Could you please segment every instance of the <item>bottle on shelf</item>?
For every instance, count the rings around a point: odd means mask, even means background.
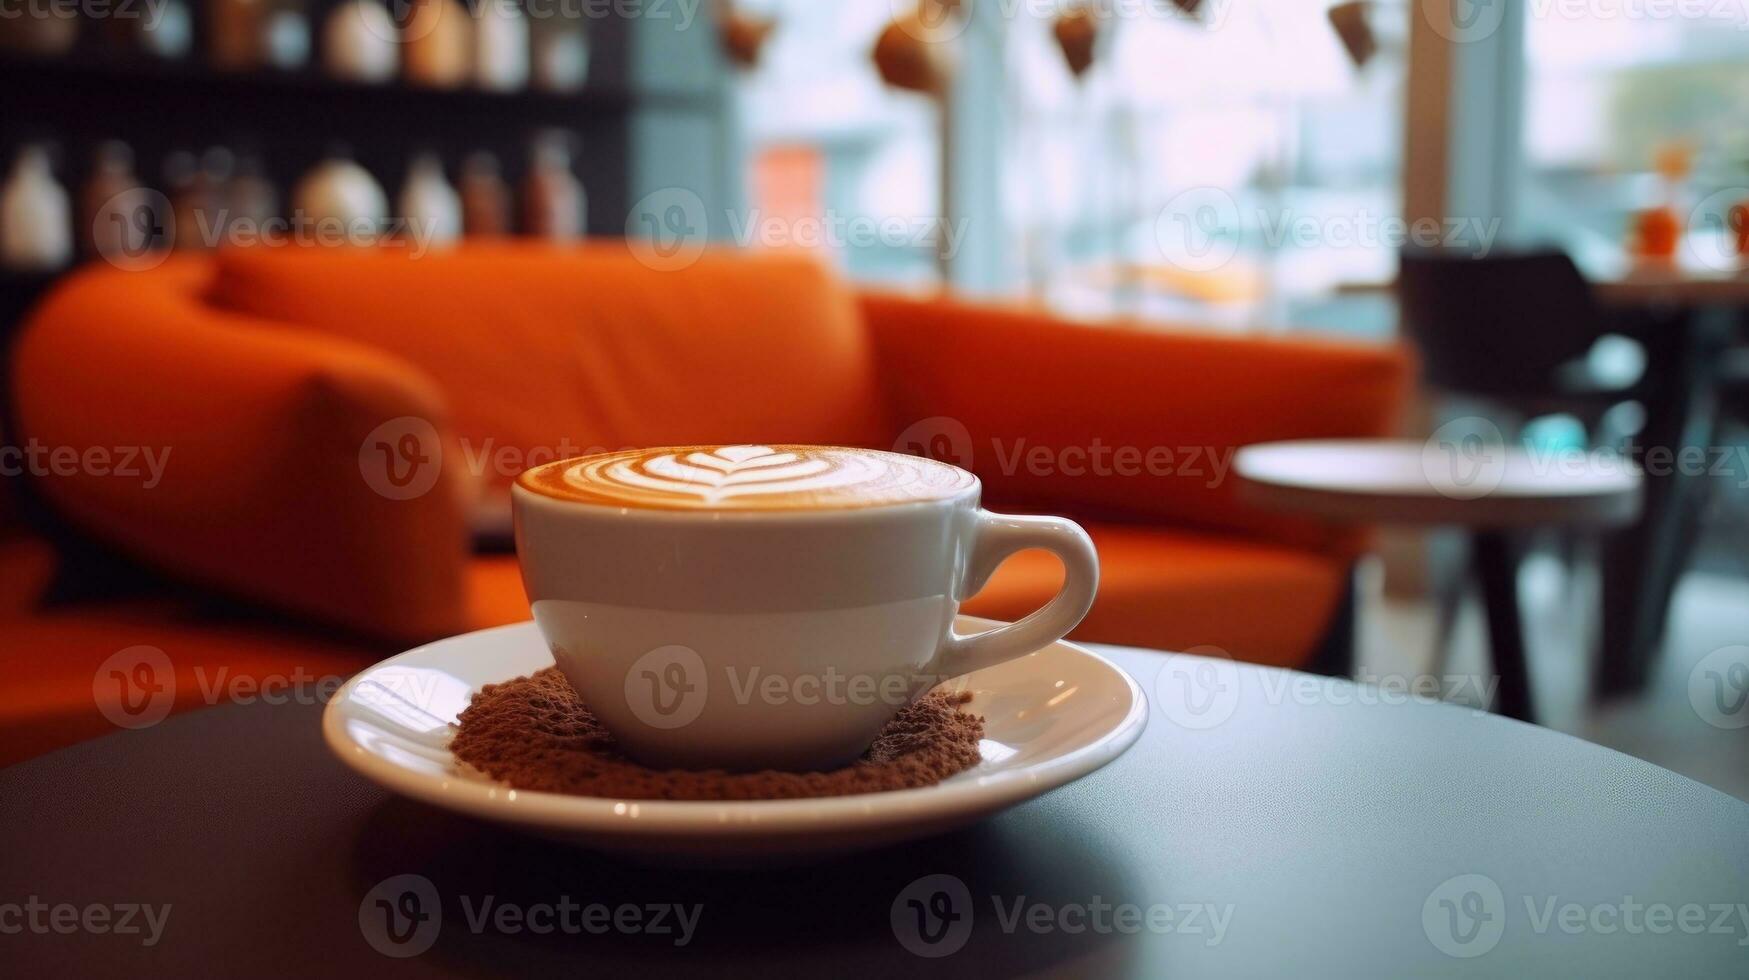
[[[372,83],[384,83],[393,79],[399,69],[400,49],[398,29],[380,0],[344,0],[328,14],[324,24],[322,43],[324,67],[328,74],[344,80]]]
[[[245,225],[258,235],[279,212],[278,192],[271,180],[266,177],[259,157],[251,151],[239,154],[235,175],[228,185],[226,196],[231,222]]]
[[[464,163],[460,183],[464,233],[470,237],[495,237],[510,234],[510,193],[501,176],[498,160],[490,152],[480,151],[470,155]]]
[[[250,71],[265,64],[264,24],[267,13],[265,0],[209,0],[206,6],[208,58],[215,68],[226,71]]]
[[[549,16],[535,19],[531,32],[531,79],[534,87],[546,91],[564,93],[581,90],[586,83],[590,58],[589,40],[582,21],[577,17]]]
[[[16,271],[36,273],[54,272],[69,264],[73,256],[71,205],[66,191],[55,179],[49,152],[45,146],[32,144],[21,149],[15,159],[4,186],[0,188],[0,266]]]
[[[128,144],[118,141],[106,141],[95,150],[91,172],[80,192],[80,218],[77,230],[81,252],[87,257],[121,261],[137,258],[152,245],[156,227],[151,198],[141,186],[134,171],[134,155]]]
[[[31,8],[9,8],[0,17],[0,51],[42,57],[57,57],[67,54],[77,42],[81,21],[74,16],[31,16]]]
[[[420,153],[413,158],[397,201],[399,216],[408,225],[404,232],[411,238],[434,247],[452,244],[461,236],[463,220],[461,198],[445,178],[440,160],[432,153]]]
[[[159,0],[160,5],[157,17],[148,17],[140,23],[138,42],[140,49],[155,57],[166,60],[179,60],[187,56],[192,49],[194,34],[193,15],[186,0]]]
[[[180,251],[198,251],[217,247],[223,230],[218,227],[224,203],[222,198],[214,192],[214,181],[205,171],[202,161],[189,151],[179,150],[171,152],[165,159],[163,170],[171,204],[171,219],[168,229],[172,247]]]
[[[261,24],[261,42],[265,63],[282,70],[295,70],[304,67],[309,62],[311,43],[311,32],[308,13],[302,0],[267,0],[268,5]]]
[[[536,137],[523,187],[524,229],[529,236],[555,241],[572,241],[583,237],[586,217],[585,190],[572,172],[568,133],[547,130]]]
[[[514,91],[526,87],[529,81],[531,37],[529,23],[514,0],[481,0],[473,27],[473,79],[477,86],[490,91]]]
[[[466,83],[471,69],[472,39],[472,20],[458,0],[410,0],[410,10],[402,29],[406,80],[411,84],[442,88],[455,88]]]
[[[366,169],[352,160],[345,148],[336,148],[300,179],[293,192],[294,224],[332,226],[348,235],[360,225],[379,230],[388,214],[388,202],[382,187]]]

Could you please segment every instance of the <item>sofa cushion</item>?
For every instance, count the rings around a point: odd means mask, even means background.
[[[710,252],[686,269],[660,272],[641,264],[618,242],[569,248],[510,242],[479,244],[418,256],[405,250],[241,249],[222,255],[213,301],[249,314],[333,333],[406,360],[441,386],[470,469],[494,483],[506,483],[525,467],[549,458],[631,446],[763,442],[875,445],[887,431],[869,345],[853,297],[827,270],[808,259]]]
[[[1182,531],[1106,524],[1087,524],[1101,560],[1101,582],[1095,606],[1071,638],[1170,650],[1215,645],[1239,660],[1292,667],[1306,664],[1326,634],[1343,591],[1348,564],[1342,559],[1293,548]],[[1060,588],[1063,576],[1059,561],[1044,551],[1027,551],[1013,557],[998,570],[984,590],[962,606],[966,614],[1014,621],[1042,606]],[[514,557],[476,559],[469,573],[470,617],[478,629],[527,620],[529,608]]]

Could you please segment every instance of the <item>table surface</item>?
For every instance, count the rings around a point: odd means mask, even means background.
[[[1242,496],[1253,504],[1270,509],[1309,513],[1331,520],[1399,524],[1447,524],[1483,528],[1565,525],[1611,526],[1629,522],[1639,513],[1643,481],[1635,466],[1621,458],[1581,453],[1534,456],[1520,449],[1480,444],[1466,451],[1461,441],[1450,445],[1437,436],[1428,440],[1307,440],[1249,446],[1240,451],[1234,464]]]
[[[1557,733],[1461,707],[1410,702],[1387,690],[1195,657],[1108,650],[1151,691],[1150,728],[1126,756],[1087,779],[948,837],[805,868],[743,872],[638,868],[391,797],[331,759],[319,738],[319,705],[220,706],[96,740],[0,772],[0,928],[24,922],[4,902],[169,904],[157,945],[142,947],[143,936],[29,930],[0,936],[0,955],[18,976],[381,975],[889,976],[914,974],[1192,977],[1545,976],[1744,976],[1749,927],[1736,910],[1749,900],[1749,805],[1657,767]],[[697,906],[695,932],[682,948],[673,934],[532,932],[519,918],[479,917],[487,899],[546,924],[543,908]],[[407,902],[404,874],[428,880],[434,906],[441,910],[418,956],[390,959],[372,949],[389,922],[372,897]],[[906,950],[921,941],[906,897],[962,917],[927,960]]]

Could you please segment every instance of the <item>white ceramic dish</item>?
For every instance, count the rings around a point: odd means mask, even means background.
[[[944,833],[1083,777],[1115,759],[1134,743],[1146,724],[1146,701],[1138,685],[1122,670],[1086,650],[1064,641],[951,682],[974,693],[971,708],[987,720],[982,763],[934,787],[827,799],[744,802],[632,801],[513,790],[457,763],[447,749],[452,725],[478,688],[531,673],[554,663],[534,623],[524,623],[441,640],[400,654],[354,676],[327,705],[323,722],[326,742],[345,764],[391,791],[434,805],[580,845],[649,859],[750,861],[794,859],[851,851]],[[961,616],[960,630],[976,632],[999,624]]]

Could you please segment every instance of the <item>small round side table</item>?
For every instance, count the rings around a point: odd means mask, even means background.
[[[1473,567],[1486,608],[1492,657],[1499,680],[1499,711],[1527,722],[1535,717],[1517,589],[1518,556],[1514,532],[1540,527],[1605,528],[1632,523],[1641,507],[1641,475],[1631,464],[1608,457],[1583,453],[1536,455],[1479,441],[1323,440],[1260,444],[1241,449],[1234,464],[1242,498],[1259,507],[1340,522],[1418,526],[1458,526],[1471,532]]]

